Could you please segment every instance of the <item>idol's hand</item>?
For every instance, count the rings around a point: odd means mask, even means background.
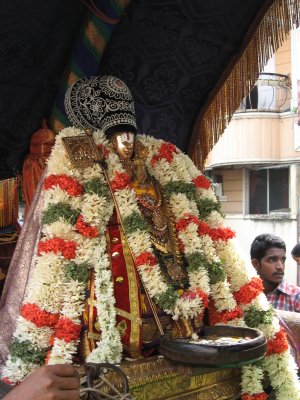
[[[21,384],[17,386],[2,399],[4,400],[79,400],[80,396],[79,394],[80,382],[79,375],[73,366],[64,364],[66,365],[53,365],[41,367],[27,377]]]

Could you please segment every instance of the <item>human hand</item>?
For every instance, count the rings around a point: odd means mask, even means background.
[[[65,364],[63,365],[52,365],[40,367],[26,378],[22,383],[17,386],[2,399],[4,400],[79,400],[80,396],[79,394],[80,382],[79,375],[73,366]]]

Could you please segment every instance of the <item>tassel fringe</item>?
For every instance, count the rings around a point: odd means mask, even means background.
[[[245,44],[238,57],[231,65],[230,71],[227,70],[212,93],[206,105],[202,110],[198,117],[191,137],[189,154],[198,168],[203,169],[204,164],[207,156],[222,134],[227,126],[233,114],[240,104],[243,98],[248,95],[258,78],[261,71],[277,49],[282,45],[291,30],[299,26],[300,16],[300,0],[272,0],[271,5],[268,1],[267,10],[263,10],[254,23],[252,31],[248,35],[244,42]]]
[[[19,205],[18,196],[19,179],[18,177],[12,178],[0,181],[0,228],[16,223],[18,216],[18,203]]]

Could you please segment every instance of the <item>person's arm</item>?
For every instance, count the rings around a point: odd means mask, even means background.
[[[48,400],[52,399],[59,400],[79,400],[80,396],[79,395],[80,382],[79,375],[72,365],[51,365],[49,366],[45,366],[38,369],[27,377],[22,383],[18,385],[2,398],[5,400]]]

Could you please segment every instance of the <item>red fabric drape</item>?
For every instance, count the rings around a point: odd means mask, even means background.
[[[25,216],[26,216],[34,194],[37,185],[41,177],[42,173],[45,168],[47,158],[50,154],[52,146],[54,145],[55,139],[55,135],[52,130],[48,129],[47,123],[44,118],[42,122],[42,127],[39,129],[32,135],[29,154],[26,157],[23,166],[23,171],[22,190],[25,203]]]

